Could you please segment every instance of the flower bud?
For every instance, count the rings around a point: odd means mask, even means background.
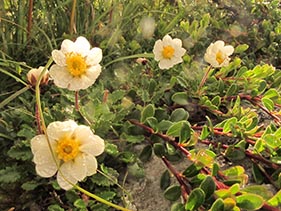
[[[29,82],[32,86],[35,86],[40,75],[44,68],[45,67],[41,66],[38,68],[34,68],[30,70],[27,74],[27,78]],[[44,74],[40,83],[40,85],[47,85],[49,80],[49,73],[47,69]]]

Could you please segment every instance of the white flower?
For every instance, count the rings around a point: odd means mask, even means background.
[[[143,38],[148,39],[152,38],[155,30],[156,25],[155,22],[154,18],[150,17],[143,17],[140,22],[140,28]]]
[[[233,54],[234,50],[233,46],[229,45],[225,45],[224,41],[219,40],[214,43],[211,43],[209,47],[208,47],[204,56],[205,61],[212,65],[213,67],[217,67],[228,66],[229,64],[230,59],[229,56]]]
[[[27,74],[27,79],[32,86],[35,86],[40,75],[44,68],[43,66],[38,67],[40,68],[36,68],[30,69],[28,73]],[[49,79],[49,72],[47,69],[44,74],[40,83],[42,85],[46,85],[48,83]]]
[[[172,67],[176,64],[180,63],[183,61],[182,57],[185,53],[186,51],[182,46],[182,42],[180,39],[176,39],[178,38],[173,39],[168,35],[164,36],[163,40],[157,40],[155,43],[153,50],[154,55],[154,59],[160,63],[158,64],[160,69],[168,69]]]
[[[92,85],[97,79],[101,72],[101,67],[99,63],[102,58],[102,49],[95,47],[91,49],[90,44],[86,38],[79,36],[75,42],[67,39],[63,41],[61,46],[61,50],[53,50],[52,54],[55,64],[50,69],[50,76],[54,79],[54,83],[61,88],[66,88],[73,91],[77,91],[81,89],[85,89]]]
[[[51,177],[57,173],[57,180],[60,187],[67,190],[73,187],[69,182],[75,185],[78,181],[82,181],[86,176],[90,176],[96,173],[97,167],[97,161],[95,157],[101,154],[104,150],[104,140],[98,136],[93,134],[93,133],[89,127],[82,125],[77,125],[73,120],[67,120],[69,121],[59,122],[59,121],[49,124],[46,131],[46,135],[36,135],[31,141],[31,149],[34,156],[33,160],[36,165],[36,171],[39,176],[44,177]],[[49,147],[47,139],[47,135],[51,145],[52,153]]]

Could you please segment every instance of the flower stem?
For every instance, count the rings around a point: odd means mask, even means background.
[[[76,111],[79,111],[79,91],[75,91],[75,107]]]
[[[74,186],[75,188],[81,192],[94,199],[102,203],[112,207],[118,210],[125,211],[132,211],[128,209],[117,205],[110,202],[92,193],[91,193],[84,189],[79,186],[75,185]]]
[[[75,16],[76,6],[76,2],[78,1],[74,0],[73,1],[71,13],[69,31],[70,29],[70,35],[72,35],[74,30],[74,22]]]
[[[53,62],[53,58],[51,57],[44,68],[39,77],[37,81],[35,89],[36,99],[36,105],[38,110],[39,116],[38,114],[39,122],[38,120],[39,125],[41,122],[42,128],[44,133],[46,134],[46,127],[43,114],[41,105],[40,92],[40,84],[43,77],[45,73],[48,68],[52,63]]]

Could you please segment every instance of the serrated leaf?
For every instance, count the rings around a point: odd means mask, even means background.
[[[164,132],[162,131],[167,131],[169,127],[173,124],[171,121],[166,120],[162,120],[157,126],[158,130]]]
[[[54,204],[56,205],[52,205],[48,206],[48,211],[66,211],[64,209],[59,206],[60,205]]]
[[[21,185],[21,187],[22,189],[28,191],[34,190],[36,188],[41,184],[35,181],[29,181],[24,183]]]
[[[81,199],[77,199],[74,203],[74,205],[76,208],[80,208],[81,209],[82,208],[86,208],[87,206],[85,202]]]
[[[5,169],[1,169],[0,172],[0,183],[13,183],[20,180],[22,175],[20,174],[19,169],[15,166],[11,166],[13,167],[6,167]]]
[[[169,187],[165,190],[164,195],[164,197],[168,200],[172,201],[176,201],[181,195],[181,190],[180,186],[174,185]]]
[[[117,145],[110,143],[107,142],[105,146],[105,152],[110,155],[115,156],[117,156],[119,152]]]
[[[251,194],[247,193],[236,197],[237,206],[242,209],[249,210],[257,210],[261,208],[263,206],[264,202],[263,198],[260,196],[255,194]]]
[[[204,203],[205,199],[205,194],[203,190],[199,188],[195,188],[190,194],[188,198],[187,203],[185,205],[185,209],[188,210],[192,211],[197,209],[198,208]]]

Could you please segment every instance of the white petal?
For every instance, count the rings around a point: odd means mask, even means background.
[[[57,170],[57,166],[53,156],[49,148],[49,146],[45,135],[39,135],[34,137],[31,141],[31,149],[34,156],[33,160],[36,165],[36,171],[39,176],[44,177],[49,177],[53,176],[56,172]],[[51,146],[54,151],[54,147],[51,142]],[[56,161],[58,162],[58,159],[55,156]]]
[[[174,46],[181,47],[182,45],[182,41],[180,39],[176,38],[172,40],[174,41],[173,42]]]
[[[66,135],[72,135],[72,134],[74,130],[77,126],[77,124],[72,120],[62,122],[58,121],[50,123],[47,128],[47,133],[50,140],[57,140]]]
[[[169,35],[165,35],[163,38],[163,44],[164,46],[171,43],[173,41],[171,37]]]
[[[163,58],[162,54],[163,48],[163,44],[161,40],[157,40],[155,43],[153,50],[154,55],[155,57],[153,58],[157,61],[161,60]]]
[[[66,54],[74,51],[74,42],[68,39],[66,39],[62,42],[61,46],[61,50],[63,54]]]
[[[223,48],[225,44],[224,41],[220,40],[219,40],[214,43],[214,47],[219,49]]]
[[[158,65],[160,69],[169,69],[174,65],[169,61],[171,60],[164,59],[160,60],[160,61]]]
[[[72,161],[65,163],[66,166],[69,163],[71,169],[71,173],[72,177],[79,181],[82,181],[86,176],[87,171],[86,160],[84,154],[80,154]]]
[[[65,54],[62,53],[64,52],[57,50],[53,50],[52,53],[52,57],[55,63],[60,66],[66,66],[66,59]]]
[[[77,91],[81,89],[86,89],[95,83],[96,79],[97,79],[101,72],[101,67],[100,65],[96,65],[94,66],[90,66],[87,70],[85,74],[79,77],[73,77],[69,83],[67,88],[70,90],[75,91]]]
[[[102,50],[100,48],[94,47],[96,48],[92,48],[88,54],[86,58],[86,61],[87,65],[96,65],[100,63],[102,59]]]
[[[93,133],[89,127],[83,125],[79,125],[75,130],[74,133],[78,140],[80,140],[81,144],[79,148],[80,151],[91,155],[96,156],[100,155],[104,150],[104,140],[98,136],[93,134]]]
[[[85,154],[85,158],[87,170],[86,175],[89,176],[90,176],[96,173],[98,163],[97,165],[97,161],[95,157],[89,154]]]
[[[67,70],[65,67],[59,66],[55,64],[51,66],[49,73],[51,77],[54,81],[55,85],[61,88],[67,88],[69,84],[73,77]]]
[[[173,56],[177,57],[181,57],[185,54],[186,50],[183,48],[175,48],[175,55]]]
[[[171,57],[171,62],[173,65],[173,66],[182,62],[183,62],[183,59],[180,57],[173,57],[172,59]]]
[[[228,56],[232,55],[234,51],[234,47],[230,45],[228,45],[224,47],[224,53]]]
[[[77,182],[77,178],[76,180],[73,176],[72,178],[71,172],[70,165],[64,165],[67,163],[64,163],[60,168],[57,175],[57,180],[60,187],[66,190],[68,190],[72,188]]]
[[[74,44],[75,50],[74,48],[74,52],[75,52],[82,55],[83,56],[87,56],[88,52],[89,54],[90,48],[91,47],[89,41],[84,37],[81,36],[77,38]]]

